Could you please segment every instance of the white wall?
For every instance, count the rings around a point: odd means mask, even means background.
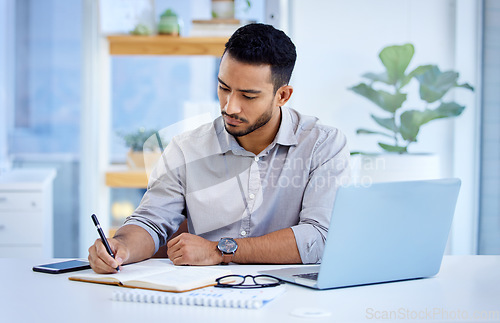
[[[376,143],[379,138],[371,136],[359,136],[354,133],[358,127],[378,128],[369,116],[371,112],[380,115],[381,109],[365,99],[346,89],[364,80],[360,76],[367,71],[382,72],[384,68],[377,55],[384,46],[412,42],[417,50],[409,69],[425,63],[436,63],[443,69],[454,68],[454,19],[452,1],[417,0],[413,1],[389,0],[354,0],[350,1],[334,0],[321,0],[303,1],[292,1],[292,17],[291,34],[298,50],[298,58],[293,80],[295,91],[291,105],[300,111],[320,117],[323,123],[337,126],[346,133],[352,150],[374,151],[378,149]],[[440,152],[448,165],[451,146],[449,137],[452,130],[449,123],[438,121],[438,124],[424,126],[419,143],[409,147],[412,151]]]
[[[380,50],[387,45],[413,43],[415,47],[415,54],[408,70],[423,64],[437,64],[442,70],[455,69],[462,73],[459,82],[469,82],[476,85],[477,65],[473,55],[466,60],[463,55],[457,55],[455,42],[461,39],[456,27],[463,14],[456,16],[456,6],[461,7],[453,0],[353,0],[349,1],[337,0],[290,0],[290,34],[298,49],[298,58],[292,81],[295,91],[289,105],[303,113],[318,116],[323,123],[340,128],[346,134],[351,151],[381,152],[376,143],[383,137],[356,135],[355,131],[360,127],[379,130],[370,117],[371,112],[383,117],[382,110],[367,100],[346,89],[363,81],[361,75],[366,72],[382,72],[384,68],[378,57]],[[474,95],[462,89],[456,89],[458,102],[467,105],[467,113],[454,120],[437,120],[422,127],[418,142],[409,147],[410,152],[427,152],[436,153],[440,156],[442,174],[447,177],[460,175],[453,170],[470,165],[456,160],[455,156],[469,158],[475,141],[462,142],[458,146],[455,134],[464,130],[457,128],[464,124],[464,118],[473,118],[477,117]],[[470,180],[461,187],[468,195],[461,194],[461,201],[468,205],[467,214],[458,215],[461,231],[456,233],[455,245],[462,245],[453,253],[473,253],[474,235],[473,218],[477,217],[474,206],[475,188],[472,177],[466,174]],[[467,140],[476,138],[474,126],[467,126],[460,137]],[[416,90],[408,99],[423,109]],[[460,43],[457,51],[467,49],[467,43]],[[474,18],[469,20],[477,20],[477,13],[473,10],[468,13]],[[417,90],[417,84],[414,80],[410,88]],[[475,125],[475,120],[465,122],[468,125]],[[475,46],[474,37],[478,36],[471,31],[474,35],[470,41]],[[474,7],[474,2],[468,1],[469,7]]]

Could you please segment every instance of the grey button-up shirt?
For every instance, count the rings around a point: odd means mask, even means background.
[[[321,261],[336,191],[339,186],[348,182],[349,156],[345,136],[337,129],[319,124],[317,118],[302,115],[293,109],[282,108],[281,126],[273,142],[257,155],[242,148],[231,134],[226,131],[221,117],[195,130],[176,136],[168,145],[150,177],[147,190],[139,206],[124,224],[135,224],[147,230],[154,240],[157,251],[187,217],[189,232],[215,242],[223,237],[241,238],[261,236],[284,228],[292,228],[300,255],[303,263],[317,263]]]

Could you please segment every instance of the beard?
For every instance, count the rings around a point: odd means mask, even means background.
[[[224,125],[227,132],[235,137],[241,137],[249,134],[267,124],[271,120],[272,116],[272,106],[258,118],[255,123],[248,125],[246,129],[243,129],[238,131],[230,125],[227,125],[224,121]],[[223,111],[220,113],[222,114],[241,121],[244,123],[248,123],[248,120],[239,117],[235,115],[230,115]]]

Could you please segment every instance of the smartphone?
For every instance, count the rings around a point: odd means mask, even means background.
[[[91,268],[88,261],[76,260],[71,260],[67,261],[41,265],[33,267],[33,271],[38,272],[48,273],[55,274],[70,272],[75,271],[87,269]]]

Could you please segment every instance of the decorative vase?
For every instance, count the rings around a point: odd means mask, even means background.
[[[161,15],[160,20],[158,26],[158,33],[161,34],[173,35],[178,36],[180,33],[180,22],[178,17],[172,10],[168,9],[165,13]]]
[[[420,180],[442,178],[439,156],[432,154],[375,154],[373,155],[355,155],[351,156],[351,182],[363,185],[369,185],[376,182],[405,181],[410,180]]]
[[[216,19],[233,19],[234,17],[234,0],[212,0],[211,3],[212,17]]]

